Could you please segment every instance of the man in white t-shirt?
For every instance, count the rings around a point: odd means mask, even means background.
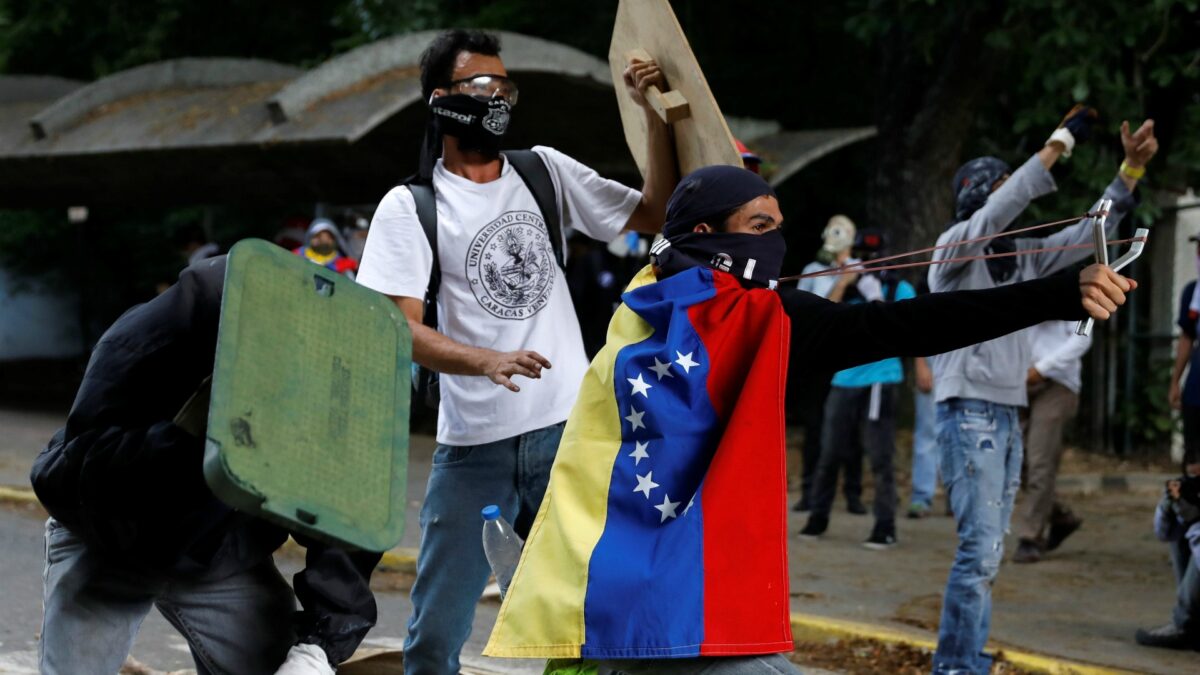
[[[494,35],[453,29],[437,36],[421,57],[422,92],[432,111],[420,176],[431,183],[436,201],[438,263],[442,276],[437,291],[437,330],[423,324],[424,301],[435,254],[418,218],[413,193],[404,185],[391,190],[376,208],[357,281],[392,298],[407,317],[413,333],[413,361],[441,374],[437,446],[421,516],[422,538],[405,654],[406,673],[459,673],[459,651],[470,633],[475,605],[490,575],[481,544],[481,508],[494,503],[520,534],[527,535],[544,493],[563,427],[588,364],[565,276],[558,264],[538,202],[512,164],[499,154],[499,142],[517,99],[517,87],[507,76]],[[678,179],[669,131],[649,107],[642,94],[651,84],[665,90],[667,84],[655,62],[632,64],[624,73],[628,92],[646,111],[649,162],[642,193],[601,177],[596,172],[551,148],[534,147],[552,179],[561,225],[605,242],[627,230],[656,234],[663,225],[666,201]]]

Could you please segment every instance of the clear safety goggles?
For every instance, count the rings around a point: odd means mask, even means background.
[[[516,106],[518,98],[518,89],[516,83],[505,76],[490,74],[481,74],[470,77],[450,82],[451,92],[467,94],[477,98],[488,100],[496,98],[501,98],[508,102],[510,106]]]

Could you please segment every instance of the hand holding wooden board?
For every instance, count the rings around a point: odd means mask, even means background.
[[[647,117],[642,108],[630,98],[624,85],[623,72],[632,60],[655,60],[664,74],[671,90],[664,92],[652,88],[646,92],[646,98],[661,119],[672,126],[680,176],[704,166],[716,164],[744,166],[732,136],[679,24],[667,0],[620,0],[609,53],[609,59],[627,143],[640,171],[645,175],[647,144]]]

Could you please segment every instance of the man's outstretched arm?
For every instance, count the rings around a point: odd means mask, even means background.
[[[819,367],[834,371],[894,356],[929,356],[984,342],[1048,320],[1076,320],[1089,316],[1105,321],[1125,300],[1125,293],[1136,288],[1136,282],[1116,274],[1106,266],[1092,265],[1076,275],[1066,274],[989,289],[929,294],[901,302],[840,305],[789,288],[779,291],[792,323],[792,354],[821,355]]]

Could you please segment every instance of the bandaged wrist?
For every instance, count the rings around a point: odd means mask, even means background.
[[[1073,134],[1065,127],[1058,127],[1047,140],[1045,145],[1049,145],[1052,142],[1057,141],[1063,144],[1065,148],[1063,153],[1063,157],[1070,157],[1075,145],[1075,139]]]

